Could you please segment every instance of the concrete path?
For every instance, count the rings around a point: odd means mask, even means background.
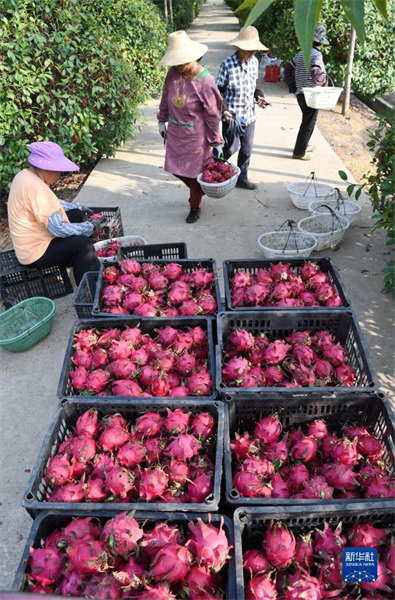
[[[286,188],[289,182],[304,180],[313,170],[321,181],[343,188],[337,171],[347,169],[316,128],[312,141],[317,149],[310,162],[296,161],[290,158],[301,117],[295,98],[282,83],[271,84],[262,82],[265,93],[272,106],[259,112],[250,175],[259,186],[256,192],[236,189],[223,199],[216,200],[204,197],[201,218],[196,224],[185,224],[188,208],[186,188],[171,175],[163,171],[164,147],[157,130],[158,99],[152,100],[143,107],[144,117],[134,139],[118,149],[114,158],[101,160],[83,187],[77,200],[86,205],[120,207],[125,234],[143,235],[149,243],[187,242],[189,258],[215,258],[220,272],[225,258],[260,258],[255,241],[262,232],[276,230],[286,219],[299,220],[307,216],[307,212],[294,208]],[[57,404],[56,391],[70,330],[76,316],[72,304],[72,295],[56,301],[57,310],[51,335],[41,343],[25,353],[15,354],[0,350],[2,381],[1,435],[0,550],[0,589],[10,589],[31,525],[31,519],[20,505],[28,480]],[[312,258],[329,255],[337,266],[362,329],[365,341],[382,390],[395,399],[393,336],[394,302],[382,293],[382,271],[390,257],[382,231],[372,233],[370,202],[366,198],[361,201],[362,211],[352,228],[347,232],[339,250],[315,253]],[[238,21],[223,0],[207,0],[189,32],[193,39],[209,44],[209,51],[202,62],[216,76],[220,62],[233,50],[224,43],[237,35]]]

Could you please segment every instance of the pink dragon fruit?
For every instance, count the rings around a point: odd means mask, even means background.
[[[80,391],[84,390],[86,386],[86,382],[89,373],[85,367],[76,367],[78,368],[70,371],[70,378],[71,384],[75,390]]]
[[[308,571],[312,567],[314,563],[314,553],[313,546],[311,538],[311,531],[305,535],[300,535],[296,541],[296,550],[294,560],[300,568],[304,569]]]
[[[384,444],[374,436],[367,432],[366,434],[358,436],[357,443],[357,449],[359,453],[368,458],[372,463],[372,461],[376,462],[383,454],[384,450]]]
[[[314,364],[314,369],[315,375],[317,379],[323,381],[325,385],[330,384],[334,371],[333,367],[330,362],[324,359],[317,359]]]
[[[185,460],[189,459],[198,454],[198,452],[201,446],[200,442],[197,440],[193,434],[180,434],[180,435],[173,437],[171,442],[168,445],[165,455],[181,460]]]
[[[292,449],[292,453],[295,460],[299,460],[305,463],[310,461],[316,456],[318,449],[318,444],[316,439],[312,436],[308,436],[302,435],[293,445]]]
[[[167,377],[164,375],[155,378],[152,383],[151,386],[152,395],[160,397],[164,397],[167,396],[170,390],[170,384]]]
[[[119,566],[116,571],[113,571],[113,575],[116,579],[121,584],[122,588],[128,588],[130,589],[137,588],[142,585],[147,578],[148,580],[148,572],[145,567],[137,562],[137,561],[132,554],[129,559],[127,563]]]
[[[59,581],[62,576],[62,571],[64,567],[64,558],[61,552],[55,547],[49,548],[30,548],[29,564],[30,568],[30,577],[39,582],[43,587],[47,587]]]
[[[82,593],[83,579],[81,575],[75,571],[72,571],[64,576],[59,585],[59,590],[61,595],[65,596],[69,596],[80,597]]]
[[[144,553],[148,555],[150,559],[153,559],[159,550],[169,545],[181,543],[181,536],[180,532],[176,526],[172,526],[165,522],[157,522],[152,530],[145,531],[143,538],[139,545],[144,549]]]
[[[151,573],[154,579],[160,581],[164,579],[172,583],[178,582],[184,580],[192,562],[192,556],[187,547],[176,544],[174,543],[160,549],[156,555],[152,564]]]
[[[242,381],[245,376],[250,372],[250,365],[246,359],[238,356],[238,357],[233,358],[226,363],[225,362],[222,371],[222,376],[224,381],[228,383],[234,383],[238,381]]]
[[[129,441],[122,446],[119,450],[117,456],[117,460],[119,464],[125,467],[131,468],[135,467],[145,460],[146,456],[146,451],[144,447],[140,442],[136,441]]]
[[[327,426],[324,420],[316,419],[315,420],[308,424],[308,436],[312,436],[316,438],[317,440],[321,440],[327,436],[328,432]]]
[[[182,433],[186,431],[188,427],[190,418],[190,413],[186,413],[177,407],[173,412],[167,407],[167,415],[163,422],[164,427],[167,432],[175,434],[178,433]]]
[[[294,492],[299,492],[302,488],[304,483],[309,481],[310,477],[310,473],[306,466],[302,463],[295,464],[297,465],[292,466],[289,472],[288,478],[288,482],[289,488]]]
[[[264,444],[268,444],[276,441],[280,435],[282,431],[282,425],[277,415],[268,415],[260,420],[255,427],[254,432],[254,436]]]
[[[202,503],[206,500],[204,499],[211,494],[213,490],[213,484],[211,478],[205,473],[201,471],[194,479],[188,483],[187,494],[189,502]]]
[[[203,268],[195,269],[190,275],[190,284],[194,287],[198,289],[209,287],[214,283],[215,277],[214,272],[211,272]]]
[[[303,483],[302,497],[308,499],[329,499],[333,498],[334,489],[328,485],[328,484],[324,476],[316,475]]]
[[[86,435],[81,435],[79,436],[75,436],[70,446],[70,451],[72,456],[76,461],[86,463],[90,462],[94,457],[96,453],[96,443],[90,436]]]
[[[287,442],[284,440],[278,440],[269,446],[267,446],[265,455],[267,459],[277,466],[279,464],[283,465],[283,464],[287,463],[288,459],[289,451]]]
[[[251,438],[249,433],[247,432],[241,435],[236,432],[235,435],[235,439],[230,445],[232,451],[235,455],[238,461],[240,461],[253,454],[258,452],[258,447],[254,439]]]
[[[264,355],[266,361],[271,364],[279,364],[284,360],[288,353],[291,348],[292,347],[281,340],[276,340],[269,344],[266,349]]]
[[[106,500],[107,495],[104,484],[103,479],[99,477],[95,477],[91,476],[82,485],[84,493],[84,498],[91,502],[102,502]]]
[[[61,487],[71,479],[72,469],[69,457],[66,455],[56,455],[50,459],[50,462],[47,467],[45,473],[45,479],[49,485],[55,488]]]
[[[342,463],[334,463],[332,464],[327,464],[323,466],[322,470],[326,480],[330,486],[331,486],[342,491],[345,490],[352,490],[356,488],[357,482],[356,473],[346,465]]]
[[[388,476],[382,477],[378,480],[371,481],[366,490],[365,494],[366,498],[395,498],[395,478]]]
[[[189,389],[192,396],[209,396],[211,392],[213,385],[210,372],[206,368],[202,368],[197,370],[191,374],[186,383]]]
[[[307,281],[320,270],[319,265],[315,262],[310,261],[306,261],[300,270],[300,275],[304,281]]]
[[[264,369],[264,377],[266,381],[266,385],[269,387],[277,386],[276,385],[283,382],[285,378],[285,373],[282,367],[278,364],[276,365],[270,365]]]
[[[91,350],[97,345],[98,341],[98,337],[96,333],[91,330],[82,330],[75,334],[74,339],[74,347],[78,349]]]
[[[347,387],[351,387],[355,385],[356,375],[355,369],[351,365],[347,364],[343,364],[335,368],[334,375],[334,379],[336,380],[337,384],[343,386]]]
[[[83,367],[86,369],[90,369],[92,364],[92,352],[91,350],[81,349],[77,349],[74,354],[72,358],[73,363],[79,367]]]
[[[314,369],[303,364],[301,362],[290,360],[287,366],[287,370],[291,378],[300,386],[305,387],[314,386],[316,378],[315,376]]]
[[[202,594],[211,589],[213,589],[214,583],[214,575],[203,566],[194,565],[190,569],[187,576],[187,581],[188,587],[191,592],[196,594],[203,599]]]
[[[101,300],[104,306],[109,307],[116,307],[122,304],[124,297],[124,292],[122,287],[116,284],[112,285],[108,285],[103,291],[101,295]]]
[[[105,542],[110,548],[112,553],[120,556],[129,554],[137,548],[139,540],[143,537],[144,532],[132,514],[120,513],[113,518],[106,521],[101,536],[101,540]]]
[[[251,283],[251,277],[250,273],[241,270],[236,272],[235,272],[231,280],[232,287],[235,288],[240,288],[247,287],[252,284]]]
[[[110,376],[108,372],[102,369],[96,369],[91,371],[88,376],[85,383],[86,390],[90,392],[97,393],[104,391],[108,384],[110,380]]]
[[[76,571],[81,575],[88,575],[102,572],[106,569],[108,562],[108,554],[104,548],[104,543],[97,540],[77,540],[73,545],[68,547],[67,551],[69,559],[69,569]]]
[[[233,488],[239,492],[240,496],[245,497],[272,497],[272,488],[266,485],[263,477],[258,473],[242,469],[235,472],[232,482]]]
[[[346,362],[346,355],[344,350],[340,343],[325,343],[322,348],[323,357],[327,359],[333,366],[338,367]]]
[[[163,274],[167,279],[171,281],[175,281],[178,280],[182,273],[182,267],[180,264],[176,263],[168,263],[164,266],[163,270]]]
[[[232,306],[234,307],[238,307],[245,306],[245,296],[246,290],[243,288],[237,288],[231,291],[231,298]]]
[[[245,305],[251,306],[255,306],[262,305],[268,297],[270,293],[270,287],[260,283],[251,286],[245,289],[244,293],[243,298]]]
[[[184,302],[188,301],[191,297],[191,290],[190,286],[186,283],[178,280],[170,286],[168,294],[168,300],[172,305],[176,306],[180,306]]]
[[[75,503],[83,501],[85,495],[83,486],[81,481],[79,482],[74,482],[72,481],[67,483],[61,487],[56,489],[48,498],[48,502],[58,502]]]
[[[318,554],[327,561],[331,556],[338,556],[346,544],[346,540],[345,536],[341,535],[342,524],[340,522],[333,531],[327,522],[325,522],[323,530],[316,529],[314,536],[314,540],[313,544],[314,548],[314,552]]]
[[[316,360],[317,357],[315,351],[308,345],[298,343],[294,345],[292,352],[293,356],[303,364],[306,366],[313,364]]]
[[[120,274],[116,266],[112,266],[108,267],[104,267],[102,275],[103,280],[109,283],[114,283],[117,281]]]
[[[351,547],[373,547],[378,549],[385,543],[387,534],[386,529],[376,527],[372,522],[368,522],[364,523],[353,523],[348,530],[348,542]]]
[[[323,587],[317,578],[312,576],[307,573],[296,573],[288,578],[288,585],[284,592],[284,600],[300,600],[303,598],[307,598],[310,600],[319,600],[323,599],[322,592]]]
[[[271,565],[264,555],[260,550],[254,549],[244,551],[243,556],[243,568],[245,572],[249,575],[253,576],[271,570]]]
[[[181,484],[185,484],[188,479],[190,479],[190,470],[188,464],[180,460],[172,458],[169,463],[164,469],[168,477],[170,483],[176,482]]]
[[[276,281],[286,281],[289,277],[291,270],[290,272],[290,267],[289,263],[285,263],[279,262],[275,264],[271,264],[270,267],[269,271],[272,278]]]
[[[131,259],[125,259],[127,260],[120,261],[118,264],[121,269],[123,273],[129,273],[127,274],[138,275],[141,271],[141,266],[139,262],[135,260]]]
[[[137,367],[135,363],[129,358],[119,358],[107,364],[107,370],[114,379],[119,380],[123,379],[127,379],[133,376],[137,373]]]
[[[190,432],[196,436],[201,436],[205,438],[211,437],[214,433],[215,425],[216,424],[214,416],[209,413],[205,412],[200,412],[194,416],[190,425]]]
[[[190,531],[190,549],[193,555],[200,565],[205,567],[215,573],[220,571],[226,563],[231,548],[228,543],[227,535],[223,528],[223,519],[221,518],[220,528],[216,527],[211,524],[211,515],[208,516],[209,522],[205,524],[199,516],[196,523],[189,522],[188,527]]]
[[[164,327],[164,328],[156,330],[162,344],[166,347],[168,347],[172,345],[176,339],[178,335],[178,330],[175,329],[170,326],[169,326]]]
[[[98,411],[95,409],[89,409],[82,414],[76,421],[75,432],[77,436],[84,434],[89,435],[92,437],[95,437],[97,433],[99,428],[98,421]]]
[[[271,482],[272,488],[272,498],[286,498],[290,497],[290,493],[288,487],[287,482],[283,480],[280,474],[278,472],[273,475]]]
[[[116,466],[109,470],[106,475],[105,483],[106,487],[111,493],[115,497],[120,497],[121,499],[125,499],[134,486],[134,478],[131,472],[125,469]]]
[[[245,589],[245,596],[246,600],[276,600],[278,596],[277,595],[276,588],[269,574],[265,574],[263,575],[253,575],[247,585]]]
[[[142,595],[137,596],[138,600],[176,600],[176,596],[172,593],[167,583],[163,584],[160,584],[156,586],[149,586],[147,585]]]
[[[161,468],[149,468],[142,471],[139,486],[139,493],[141,498],[148,501],[161,497],[165,490],[168,484],[168,479],[166,474]]]
[[[277,521],[270,524],[264,535],[264,548],[266,556],[272,565],[277,568],[280,569],[287,567],[292,561],[295,555],[296,549],[296,542],[293,534],[283,522]]]
[[[147,412],[142,415],[136,420],[135,425],[136,430],[140,433],[145,437],[153,437],[160,433],[162,428],[162,419],[161,415],[157,413]]]
[[[107,452],[113,452],[124,444],[130,440],[130,436],[129,432],[122,428],[114,426],[115,427],[104,427],[98,441],[99,445]]]
[[[372,592],[379,590],[381,590],[387,593],[393,592],[392,582],[392,578],[388,571],[387,564],[383,561],[378,560],[377,569],[377,579],[372,582],[361,582],[359,585],[365,590]]]
[[[358,464],[359,460],[359,455],[357,449],[357,438],[351,441],[347,438],[342,438],[337,442],[333,448],[332,453],[333,459],[339,461],[345,465],[350,466]]]
[[[139,397],[142,395],[142,390],[138,383],[134,381],[127,379],[119,379],[112,382],[111,392],[113,396]]]

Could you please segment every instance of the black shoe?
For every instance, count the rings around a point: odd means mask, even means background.
[[[236,187],[249,190],[253,190],[257,189],[257,185],[248,180],[246,181],[240,181],[238,180],[236,184]]]
[[[193,208],[191,208],[186,220],[187,223],[194,223],[198,221],[200,217],[200,213],[199,209]]]

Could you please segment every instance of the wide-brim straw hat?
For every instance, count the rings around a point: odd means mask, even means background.
[[[227,45],[232,45],[237,47],[243,50],[251,51],[255,51],[260,50],[266,51],[269,49],[261,43],[259,39],[259,34],[257,29],[251,25],[240,31],[237,37],[227,42]]]
[[[184,64],[199,59],[207,52],[209,46],[191,40],[185,31],[181,30],[169,34],[168,39],[168,46],[166,51],[158,65],[174,66]]]

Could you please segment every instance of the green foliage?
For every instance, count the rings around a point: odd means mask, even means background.
[[[354,91],[371,98],[390,93],[395,89],[395,46],[393,42],[395,34],[395,20],[390,18],[387,22],[384,18],[386,11],[392,16],[395,12],[395,0],[374,3],[365,1],[351,3],[345,1],[323,0],[319,20],[327,26],[327,36],[331,43],[329,47],[323,47],[324,57],[328,72],[332,79],[341,85],[344,80],[350,36],[350,19],[354,12],[361,31],[361,19],[363,13],[363,36],[360,30],[360,38],[364,36],[365,42],[357,41],[352,74],[352,85]],[[254,24],[260,32],[261,40],[279,57],[286,63],[300,46],[295,29],[295,20],[298,24],[298,37],[306,42],[308,31],[304,30],[303,25],[308,26],[305,16],[308,6],[311,14],[322,4],[319,0],[276,0],[261,14],[255,19]],[[249,22],[252,12],[248,9],[236,13],[242,26]],[[243,5],[243,0],[227,0],[228,5],[234,10]],[[259,0],[254,7],[263,6],[267,0]],[[297,20],[297,10],[300,6],[300,18]],[[312,23],[314,19],[310,19],[310,28]],[[347,6],[347,14],[343,8]],[[360,13],[363,6],[365,11]]]
[[[385,229],[387,238],[386,245],[395,246],[395,116],[388,121],[383,118],[378,118],[378,124],[376,130],[370,134],[370,140],[368,144],[373,153],[372,164],[374,170],[363,176],[363,185],[349,184],[346,192],[351,196],[354,192],[357,200],[364,188],[370,197],[374,214],[375,224],[374,229]],[[388,265],[384,270],[384,291],[395,295],[395,261],[390,261]],[[340,178],[347,182],[347,176],[345,172],[339,171]]]
[[[173,14],[173,24],[172,28],[174,31],[182,29],[187,29],[198,14],[202,5],[204,4],[205,0],[172,0]],[[163,15],[164,13],[164,0],[155,0]]]
[[[111,155],[116,147],[132,135],[140,104],[161,87],[165,71],[157,66],[166,46],[167,29],[157,8],[148,0],[86,0],[83,4],[73,0],[3,0],[3,10],[0,19],[2,34],[0,65],[1,94],[0,113],[0,188],[8,189],[13,177],[25,164],[28,153],[28,145],[31,141],[47,139],[58,142],[70,158],[82,166],[102,155]]]

